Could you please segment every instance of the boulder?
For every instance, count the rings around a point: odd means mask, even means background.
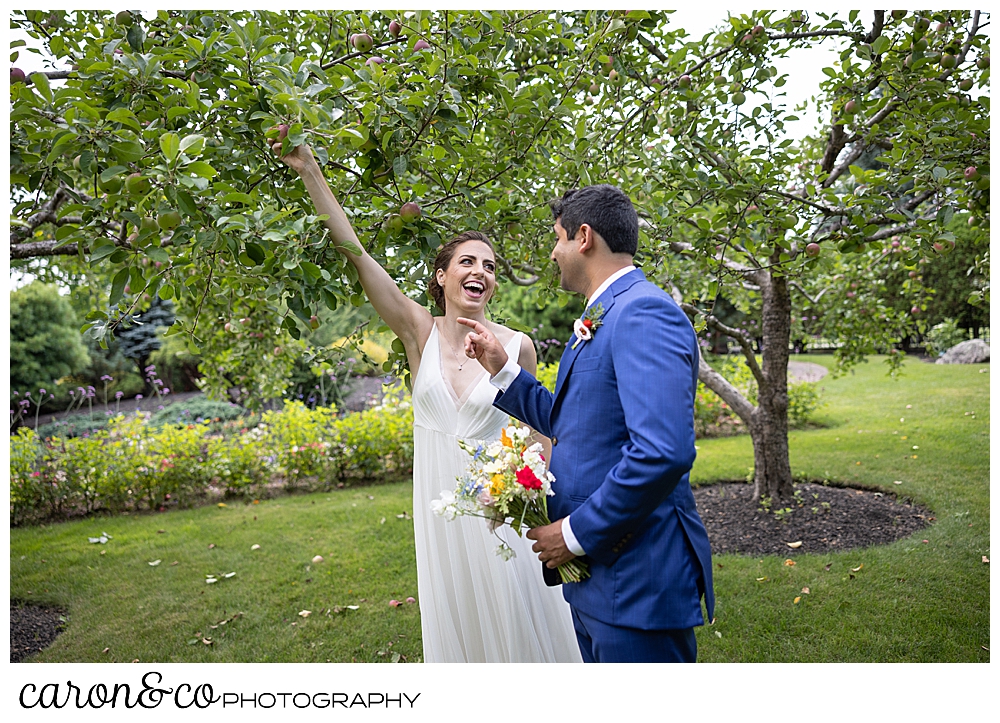
[[[976,364],[990,361],[990,349],[989,345],[980,339],[974,339],[962,342],[949,349],[943,356],[936,360],[936,364]]]

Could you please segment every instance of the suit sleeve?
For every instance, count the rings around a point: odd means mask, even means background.
[[[529,373],[522,369],[505,392],[501,392],[495,397],[493,405],[520,420],[547,437],[552,437],[550,418],[554,395]]]
[[[656,296],[645,296],[635,300],[623,309],[613,328],[612,356],[618,391],[628,435],[621,459],[607,474],[601,485],[570,517],[573,532],[588,555],[604,565],[611,565],[620,555],[621,542],[634,532],[663,500],[670,495],[693,464],[695,460],[693,411],[697,362],[697,342],[689,322],[680,309],[668,299]]]

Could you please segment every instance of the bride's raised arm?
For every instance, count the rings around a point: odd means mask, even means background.
[[[421,346],[429,334],[434,320],[427,310],[401,292],[397,285],[381,265],[375,261],[360,242],[347,217],[328,184],[308,145],[300,145],[280,159],[301,176],[318,214],[327,216],[325,223],[333,238],[336,248],[343,253],[357,269],[360,282],[371,304],[382,319],[402,342],[410,359],[419,359]],[[281,141],[271,145],[275,153],[280,155]],[[350,252],[351,247],[361,250],[360,255]]]

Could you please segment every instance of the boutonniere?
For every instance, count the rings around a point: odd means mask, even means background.
[[[582,317],[574,322],[574,332],[577,338],[570,349],[575,349],[581,341],[588,341],[592,338],[594,333],[602,324],[602,318],[604,313],[603,304],[597,304],[588,308]]]

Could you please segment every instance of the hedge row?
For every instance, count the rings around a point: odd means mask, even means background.
[[[309,409],[299,401],[287,402],[282,410],[264,412],[258,425],[223,435],[210,433],[208,422],[153,427],[148,414],[119,415],[104,429],[84,438],[40,438],[31,430],[23,427],[10,439],[10,522],[16,524],[102,511],[157,510],[175,506],[191,506],[216,497],[261,497],[276,485],[287,489],[316,490],[351,481],[409,472],[412,467],[412,409],[407,397],[389,394],[378,407],[338,417],[334,408]]]

